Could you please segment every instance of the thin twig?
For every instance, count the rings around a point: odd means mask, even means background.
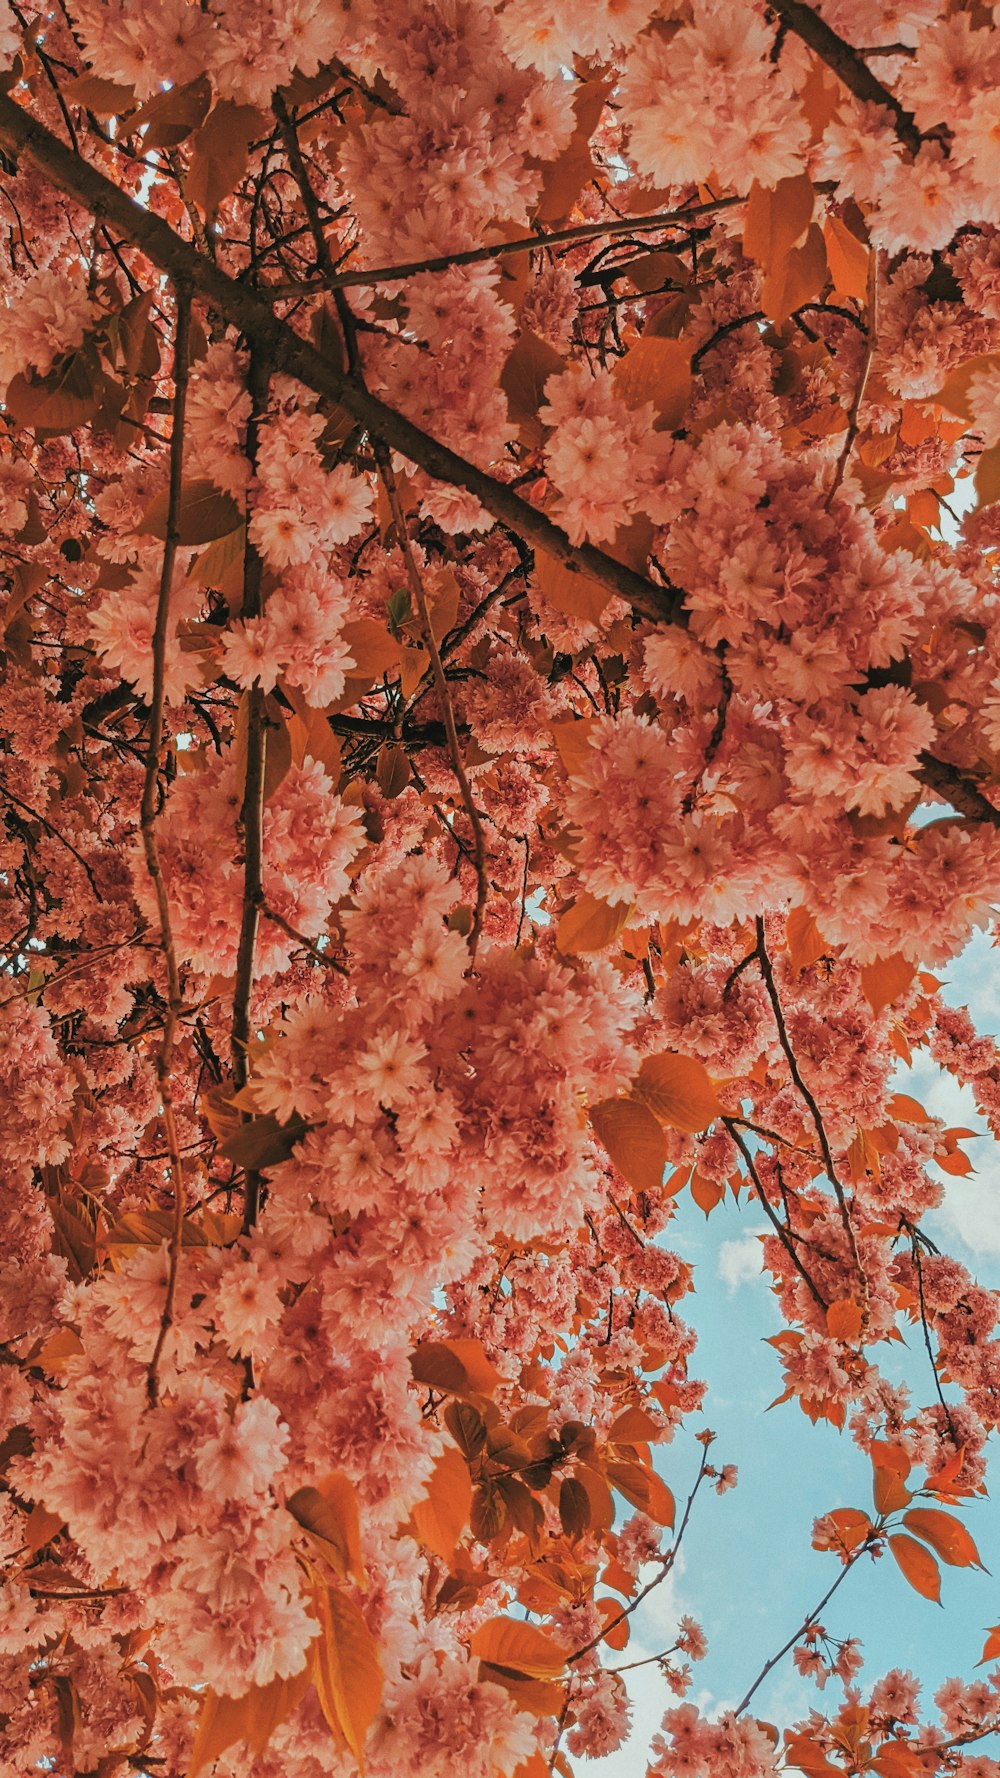
[[[723,1123],[741,1153],[759,1201],[775,1232],[820,1309],[825,1316],[827,1304],[798,1255],[790,1231],[786,1229],[767,1197],[755,1165],[752,1154],[733,1119],[724,1117]]]
[[[376,453],[395,528],[397,544],[403,556],[410,593],[419,616],[423,640],[430,658],[435,685],[442,708],[449,754],[473,837],[473,856],[476,875],[476,897],[471,931],[469,937],[470,958],[475,961],[486,906],[488,885],[485,835],[466,771],[459,740],[449,686],[434,633],[422,579],[412,549],[396,482],[387,451],[379,441]]]
[[[795,1645],[816,1620],[834,1595],[855,1563],[869,1546],[870,1537],[851,1552],[833,1583],[816,1606],[807,1615],[803,1621],[778,1652],[767,1661],[734,1712],[737,1717],[745,1710],[762,1683],[773,1669]]]
[[[660,1585],[674,1567],[691,1515],[695,1500],[708,1469],[708,1443],[703,1448],[698,1473],[688,1499],[670,1551],[661,1559],[659,1571],[654,1577],[617,1615],[606,1622],[600,1633],[567,1657],[567,1665],[574,1665],[606,1639],[610,1632],[630,1617],[651,1593]]]
[[[724,211],[746,202],[745,193],[645,216],[610,217],[597,222],[569,226],[562,229],[471,248],[432,258],[372,268],[361,268],[338,271],[316,288],[341,288],[400,282],[425,273],[435,273],[457,267],[497,260],[513,255],[621,235],[644,233],[672,227],[686,227],[690,221],[702,215]],[[298,296],[310,293],[309,287],[281,285],[269,291],[275,296]]]
[[[101,903],[103,899],[90,866],[80,853],[46,817],[16,796],[4,783],[0,782],[0,793],[15,807],[31,819],[37,821],[43,829],[72,855],[84,870],[96,899]]]
[[[176,286],[177,311],[173,369],[174,403],[170,450],[168,506],[163,557],[152,646],[153,676],[149,733],[140,822],[146,868],[156,897],[161,947],[167,971],[167,1006],[155,1063],[173,1191],[174,1221],[169,1246],[167,1283],[159,1330],[147,1373],[147,1395],[151,1406],[158,1400],[158,1366],[173,1317],[183,1237],[185,1202],[183,1162],[176,1124],[171,1087],[173,1044],[183,1005],[178,962],[173,937],[168,893],[161,866],[156,830],[159,772],[164,722],[165,673],[172,585],[178,548],[189,359],[191,296],[186,285]]]
[[[263,917],[275,925],[297,944],[305,950],[319,963],[345,976],[349,972],[341,962],[327,952],[322,951],[317,944],[295,928],[282,916],[265,902],[261,906],[260,911]]]
[[[920,1232],[906,1217],[902,1217],[901,1222],[911,1239],[911,1253],[917,1275],[919,1310],[922,1325],[924,1342],[938,1398],[943,1411],[953,1445],[957,1451],[960,1443],[952,1417],[949,1405],[944,1395],[931,1341],[926,1309],[920,1246]]]
[[[835,1193],[853,1262],[857,1271],[865,1299],[862,1309],[863,1317],[867,1321],[867,1284],[845,1195],[837,1173],[823,1119],[815,1097],[802,1076],[788,1034],[767,948],[763,918],[758,916],[756,921],[757,949],[762,975],[777,1027],[780,1042],[794,1084],[809,1110],[819,1141],[825,1171]]]

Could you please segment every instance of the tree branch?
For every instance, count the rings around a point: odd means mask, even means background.
[[[919,755],[919,769],[917,775],[924,784],[968,819],[1000,828],[1000,810],[987,798],[970,777],[957,766],[939,759],[927,752]]]
[[[168,990],[166,1012],[155,1061],[174,1200],[174,1221],[170,1239],[166,1290],[159,1329],[147,1373],[147,1395],[151,1406],[158,1400],[158,1366],[173,1317],[185,1214],[184,1171],[171,1090],[173,1044],[183,1004],[167,889],[160,862],[156,830],[159,768],[163,736],[166,656],[172,585],[178,548],[190,342],[190,293],[186,285],[178,285],[173,375],[174,407],[170,449],[168,506],[163,557],[153,638],[153,685],[140,825],[146,867],[156,899],[160,932],[160,945],[166,966]]]
[[[264,298],[232,279],[175,233],[163,219],[133,200],[101,172],[72,151],[4,93],[0,97],[0,143],[10,152],[23,155],[50,181],[94,214],[111,222],[162,271],[189,284],[193,290],[258,348],[274,369],[284,371],[323,398],[344,408],[358,424],[437,480],[468,490],[494,518],[571,569],[592,577],[650,620],[684,623],[683,596],[678,589],[660,586],[591,544],[572,545],[562,529],[493,476],[471,464],[351,379],[335,363],[276,316]]]
[[[784,1226],[767,1197],[755,1165],[752,1153],[743,1138],[735,1120],[723,1117],[723,1123],[731,1138],[739,1149],[759,1201],[774,1230],[819,1308],[825,1316],[827,1305],[825,1300],[797,1254],[791,1234]]]
[[[867,1540],[851,1553],[833,1583],[816,1606],[806,1617],[777,1653],[767,1661],[734,1712],[737,1717],[746,1709],[758,1689],[768,1675],[801,1638],[816,1620],[827,1604],[837,1591],[859,1557],[868,1547]]]
[[[469,937],[470,957],[475,959],[485,911],[488,887],[485,836],[466,771],[458,736],[450,691],[434,632],[423,583],[412,549],[396,481],[386,451],[379,449],[379,468],[393,518],[398,546],[403,556],[410,593],[419,616],[424,643],[430,657],[434,682],[442,709],[449,753],[463,804],[471,826],[477,889],[472,928]]]
[[[915,156],[918,152],[924,139],[913,117],[890,90],[872,73],[859,51],[839,36],[823,18],[801,0],[769,0],[771,9],[831,70],[848,90],[861,101],[878,105],[890,113],[898,140]]]
[[[373,268],[348,269],[335,272],[315,289],[360,287],[399,282],[426,273],[434,273],[456,267],[498,260],[513,255],[624,235],[645,233],[672,227],[683,228],[703,215],[726,210],[746,202],[744,193],[651,215],[628,217],[615,216],[598,222],[572,225],[562,229],[489,244],[427,259]],[[291,285],[282,287],[273,294],[294,295],[309,293]]]
[[[234,986],[231,1043],[234,1086],[237,1093],[247,1084],[251,1028],[249,1012],[253,983],[256,942],[261,910],[264,904],[263,877],[263,833],[266,721],[264,694],[257,680],[248,693],[247,762],[240,821],[244,848],[244,883],[241,922]],[[250,537],[250,520],[255,478],[259,427],[267,397],[269,370],[259,350],[251,350],[248,384],[252,405],[247,427],[246,454],[252,469],[247,498],[242,611],[243,618],[257,618],[262,614],[262,560]],[[245,1174],[244,1232],[249,1232],[257,1221],[260,1205],[260,1173],[250,1168]]]
[[[766,947],[764,923],[762,917],[756,919],[757,950],[763,980],[773,1012],[781,1046],[794,1084],[809,1110],[818,1137],[826,1174],[833,1186],[851,1254],[865,1298],[864,1317],[867,1321],[867,1284],[845,1195],[836,1171],[826,1129],[815,1097],[802,1076],[789,1038],[769,956]]]

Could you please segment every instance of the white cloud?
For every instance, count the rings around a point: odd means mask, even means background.
[[[762,1270],[759,1231],[748,1231],[737,1238],[723,1241],[720,1246],[717,1259],[717,1272],[731,1295],[742,1285],[759,1277]]]

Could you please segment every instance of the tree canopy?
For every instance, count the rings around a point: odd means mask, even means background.
[[[692,1266],[670,1226],[686,1193],[706,1215],[752,1203],[783,1329],[758,1360],[781,1402],[855,1441],[858,1488],[815,1523],[830,1589],[732,1707],[713,1715],[686,1698],[706,1637],[688,1615],[655,1660],[662,1730],[628,1755],[654,1778],[996,1778],[1000,1639],[983,1582],[985,1676],[961,1675],[924,1703],[910,1672],[860,1677],[859,1642],[824,1635],[825,1602],[859,1564],[887,1555],[923,1600],[948,1599],[948,1567],[973,1567],[988,1440],[1000,1419],[1000,1303],[935,1243],[924,1221],[971,1168],[966,1139],[901,1089],[900,1067],[924,1055],[965,1087],[1000,1136],[997,1049],[942,997],[940,972],[993,917],[1000,853],[1000,35],[983,0],[74,0],[2,5],[0,16],[0,628],[5,678],[0,730],[0,1745],[4,1772],[163,1778],[568,1778],[629,1736],[632,1631],[740,1454],[717,1451],[699,1362]],[[829,1685],[802,1721],[757,1718],[758,1683],[780,1658]],[[889,1344],[909,1335],[920,1385],[894,1382]]]

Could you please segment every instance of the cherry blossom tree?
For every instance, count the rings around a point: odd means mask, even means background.
[[[997,1778],[987,1739],[1000,1721],[1000,1630],[986,1632],[986,1678],[957,1677],[924,1706],[909,1672],[861,1681],[858,1639],[831,1640],[821,1614],[856,1567],[884,1555],[929,1599],[949,1566],[974,1566],[987,1439],[1000,1419],[1000,1305],[924,1229],[948,1176],[970,1171],[964,1139],[900,1090],[899,1067],[921,1053],[966,1086],[1000,1136],[999,1058],[933,974],[990,922],[1000,859],[1000,31],[981,0],[632,0],[4,0],[0,26],[0,496],[4,701],[0,727],[0,1318],[0,1735],[4,1773],[239,1778],[547,1778],[627,1742],[631,1629],[677,1563],[689,1523],[737,1480],[698,1376],[691,1268],[670,1227],[684,1193],[708,1214],[735,1195],[767,1221],[761,1256],[785,1325],[762,1359],[785,1402],[857,1445],[858,1494],[816,1522],[830,1587],[733,1708],[715,1718],[683,1700],[706,1637],[690,1616],[655,1659],[663,1728],[633,1759],[654,1777]],[[772,1726],[753,1714],[760,1682],[783,1659],[830,1685],[806,1719]],[[880,1348],[910,1327],[923,1369],[917,1390],[889,1380]]]

